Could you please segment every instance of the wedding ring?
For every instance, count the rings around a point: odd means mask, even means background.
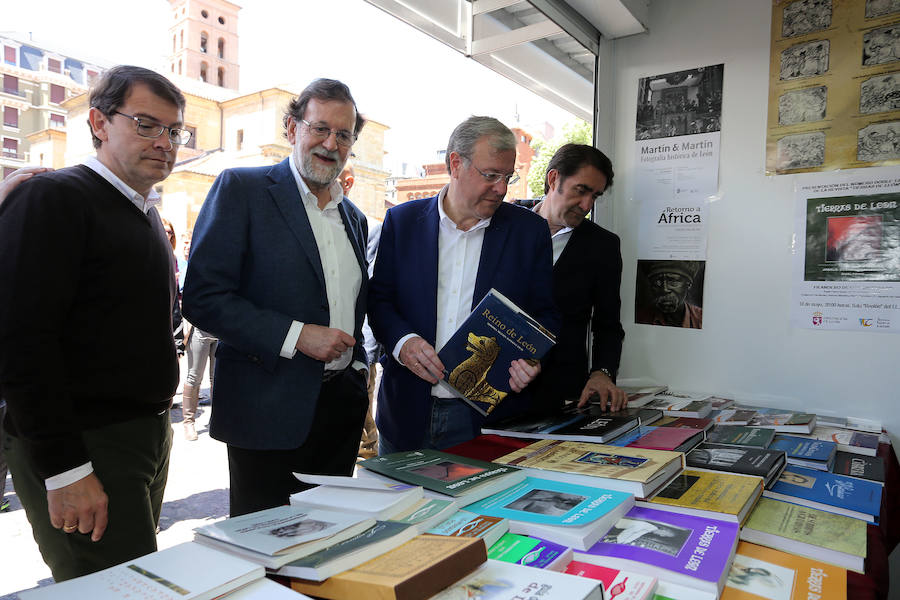
[[[77,529],[77,525],[65,525],[64,524],[63,529],[66,533],[70,533],[75,531]]]

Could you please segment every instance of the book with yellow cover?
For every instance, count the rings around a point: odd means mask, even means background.
[[[808,600],[812,598],[823,600],[847,600],[847,573],[845,569],[742,541],[738,546],[721,600]]]
[[[487,560],[486,546],[481,538],[453,537],[426,534],[417,536],[404,544],[352,569],[340,573],[320,582],[300,579],[291,579],[291,587],[296,591],[318,597],[337,600],[349,598],[364,598],[374,600],[418,600],[431,597],[472,572]]]
[[[642,498],[648,497],[684,467],[684,455],[678,452],[555,440],[540,440],[500,458],[494,462],[523,468],[529,476],[626,492]]]
[[[637,505],[656,509],[736,522],[743,523],[763,491],[763,480],[759,477],[687,469],[677,476],[648,501],[640,501]]]

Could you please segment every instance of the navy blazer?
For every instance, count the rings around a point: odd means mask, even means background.
[[[417,449],[421,447],[430,417],[430,384],[416,376],[394,359],[392,353],[397,342],[406,334],[416,333],[434,346],[436,337],[439,215],[436,197],[408,202],[390,209],[385,216],[379,249],[369,293],[369,319],[376,338],[385,348],[384,370],[378,397],[377,423],[380,433],[399,449]],[[552,296],[552,249],[548,226],[541,217],[524,209],[503,202],[497,210],[485,232],[473,298],[473,309],[491,288],[495,288],[530,314],[552,332],[558,331],[560,321]],[[508,396],[490,418],[501,417],[523,408],[530,399],[524,394]],[[473,419],[480,418],[472,411]]]
[[[209,429],[213,437],[234,446],[251,449],[289,449],[299,447],[305,441],[312,422],[325,364],[298,352],[289,360],[279,355],[292,321],[329,326],[329,308],[320,256],[301,197],[287,159],[272,167],[240,168],[223,171],[213,185],[195,224],[183,295],[183,314],[193,325],[219,338],[215,378],[215,403]],[[338,207],[362,273],[362,287],[356,300],[353,359],[366,363],[361,331],[367,292],[367,271],[365,259],[367,224],[363,213],[345,197]]]

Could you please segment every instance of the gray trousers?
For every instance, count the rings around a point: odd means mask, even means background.
[[[213,380],[215,365],[215,354],[218,343],[217,338],[195,327],[192,327],[186,345],[188,369],[186,380],[186,385],[197,386],[201,385],[208,359],[210,367],[210,381]]]

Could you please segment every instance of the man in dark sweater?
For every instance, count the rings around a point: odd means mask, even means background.
[[[89,122],[97,155],[81,165],[31,177],[11,192],[0,207],[0,384],[8,404],[3,438],[14,483],[43,556],[57,581],[90,573],[156,550],[155,535],[167,474],[172,435],[167,411],[178,382],[178,364],[170,328],[175,285],[172,254],[155,206],[159,197],[151,188],[170,174],[179,145],[189,140],[189,133],[181,129],[185,100],[166,78],[138,66],[111,68],[91,92]],[[116,352],[115,341],[129,341]]]
[[[538,411],[551,411],[560,406],[565,399],[578,398],[583,406],[592,398],[615,411],[625,406],[626,395],[615,383],[624,335],[620,319],[620,289],[622,261],[618,236],[586,219],[595,202],[613,182],[612,162],[599,150],[587,145],[565,144],[550,159],[545,177],[545,196],[532,205],[534,211],[546,219],[551,232],[553,251],[553,296],[563,318],[556,344],[544,359],[542,372],[531,387]],[[587,343],[590,326],[590,360]],[[527,201],[518,201],[520,205],[528,206]]]

